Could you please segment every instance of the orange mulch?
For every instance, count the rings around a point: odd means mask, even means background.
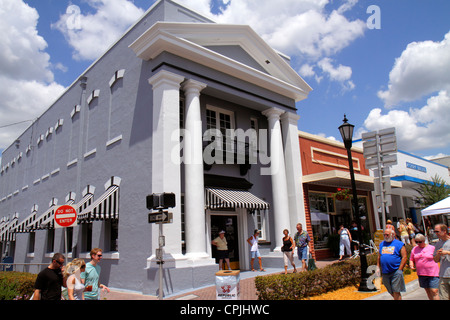
[[[358,292],[356,287],[352,286],[340,289],[320,295],[308,298],[308,300],[361,300],[381,293],[386,292],[386,288],[381,284],[381,278],[375,280],[375,286],[380,287],[381,285],[381,290],[368,293],[362,292]],[[415,272],[410,273],[412,274],[404,275],[405,283],[411,282],[412,281],[418,279],[417,273]]]

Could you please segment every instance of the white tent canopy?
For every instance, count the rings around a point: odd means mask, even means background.
[[[421,211],[422,216],[425,216],[450,213],[450,197],[448,197],[444,199],[422,210]]]

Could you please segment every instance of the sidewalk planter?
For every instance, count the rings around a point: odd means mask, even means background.
[[[259,300],[298,300],[305,299],[312,296],[318,295],[352,285],[356,287],[360,281],[360,271],[359,260],[346,260],[346,261],[333,264],[316,270],[285,275],[274,275],[255,277],[255,284]],[[368,256],[368,265],[376,264],[376,255]]]

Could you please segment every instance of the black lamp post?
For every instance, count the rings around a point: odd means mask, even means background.
[[[356,220],[358,227],[357,233],[359,244],[359,250],[361,269],[361,278],[360,285],[358,291],[363,291],[367,292],[377,290],[375,289],[370,289],[367,285],[368,278],[367,269],[368,268],[365,247],[363,243],[361,221],[359,212],[359,208],[357,196],[356,185],[354,174],[353,164],[351,152],[353,131],[354,125],[349,123],[344,113],[343,125],[339,126],[339,130],[343,140],[345,147],[347,151],[349,166],[353,199],[352,200],[353,210]]]

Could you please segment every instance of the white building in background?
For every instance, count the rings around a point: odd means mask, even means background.
[[[422,224],[422,217],[419,209],[413,199],[419,195],[416,190],[423,183],[431,182],[433,177],[437,176],[445,180],[446,184],[450,186],[450,177],[449,168],[445,165],[419,157],[409,153],[399,150],[397,153],[397,164],[390,168],[391,181],[401,182],[402,188],[392,188],[392,204],[389,209],[388,217],[395,222],[401,219],[411,218],[414,223]],[[381,218],[380,217],[379,222],[381,226]]]

